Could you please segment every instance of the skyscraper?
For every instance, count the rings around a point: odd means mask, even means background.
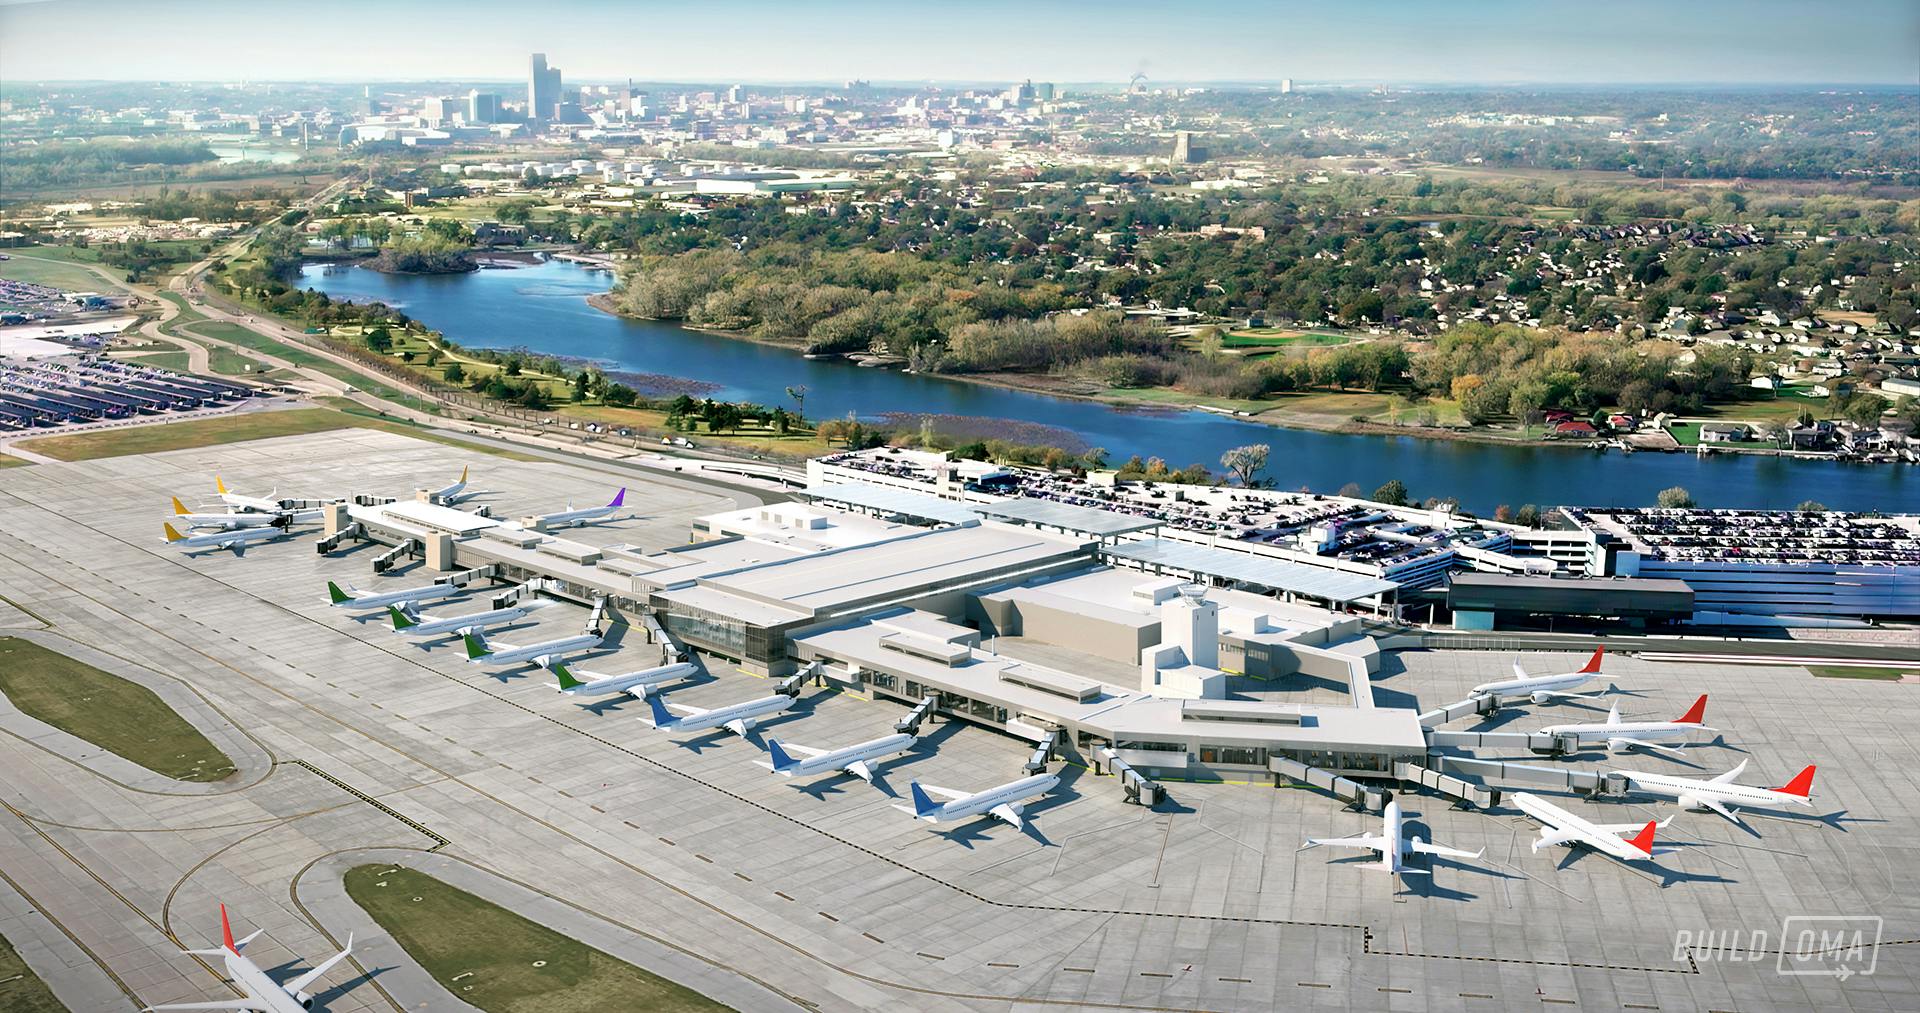
[[[499,96],[491,92],[483,92],[475,88],[468,94],[466,122],[470,125],[493,124],[499,119]]]
[[[531,57],[527,119],[536,124],[556,120],[558,106],[561,100],[562,85],[560,69],[548,67],[544,53],[534,53]]]

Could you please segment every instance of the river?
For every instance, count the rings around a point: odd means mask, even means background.
[[[1920,473],[1901,465],[1859,465],[1747,455],[1633,454],[1547,446],[1519,446],[1285,429],[1195,410],[1132,409],[833,361],[809,361],[790,350],[688,329],[671,323],[618,318],[587,305],[587,296],[608,290],[613,275],[559,260],[532,266],[436,276],[388,275],[360,268],[305,267],[299,283],[339,299],[386,302],[470,348],[524,347],[543,354],[594,360],[607,368],[700,381],[716,398],[792,406],[785,387],[806,386],[805,414],[814,419],[899,412],[1008,419],[1076,434],[1083,445],[1104,447],[1116,463],[1134,455],[1162,457],[1175,467],[1198,461],[1216,469],[1223,450],[1245,443],[1265,443],[1273,447],[1267,477],[1279,488],[1334,492],[1351,482],[1369,492],[1390,479],[1400,479],[1415,497],[1454,496],[1468,509],[1487,515],[1499,504],[1650,505],[1662,488],[1684,486],[1705,507],[1789,508],[1811,498],[1835,509],[1913,510],[1920,507]]]

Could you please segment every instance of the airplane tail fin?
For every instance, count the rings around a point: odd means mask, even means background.
[[[1804,798],[1810,797],[1811,786],[1816,772],[1816,766],[1809,764],[1787,784],[1774,790],[1787,794],[1795,795]]]
[[[334,581],[328,581],[327,586],[331,604],[341,604],[352,601],[354,597],[345,593]]]
[[[938,810],[939,806],[933,802],[916,781],[910,783],[910,791],[916,817],[923,818],[928,817]]]
[[[1584,667],[1579,671],[1583,674],[1598,674],[1601,670],[1601,663],[1605,653],[1605,646],[1599,646]]]
[[[192,513],[185,506],[178,497],[172,497],[171,500],[175,516],[183,516]]]
[[[216,489],[218,494],[223,495],[227,494],[228,490],[217,473],[215,477],[216,483]]]
[[[622,486],[608,506],[611,508],[617,508],[623,505],[626,488]]]
[[[165,538],[168,543],[176,542],[185,538],[169,523],[163,521],[163,527],[165,531]]]
[[[237,955],[240,951],[235,942],[230,926],[227,911],[223,902],[219,907],[220,911],[221,927],[224,947],[229,951]]]
[[[1677,719],[1676,723],[1700,725],[1704,723],[1704,713],[1708,698],[1708,694],[1702,694],[1694,703],[1685,715]]]
[[[1649,820],[1637,835],[1625,842],[1635,849],[1649,856],[1653,855],[1653,847],[1656,828],[1659,824],[1657,820]]]
[[[585,684],[581,680],[577,679],[567,668],[564,661],[556,660],[549,668],[556,678],[560,690],[564,691],[574,689]]]
[[[480,660],[493,653],[486,643],[483,634],[476,630],[471,630],[462,634],[463,640],[469,660],[474,661]]]
[[[666,708],[659,694],[650,694],[646,697],[651,713],[651,719],[655,728],[664,728],[671,727],[676,719]]]
[[[462,484],[466,483],[468,479],[469,467],[467,466],[463,466],[462,475],[461,473],[460,481]]]
[[[768,738],[768,747],[774,771],[779,772],[787,770],[794,766],[797,762],[790,757],[775,739]]]
[[[394,631],[402,631],[417,625],[417,622],[405,615],[398,606],[389,605],[389,611]]]

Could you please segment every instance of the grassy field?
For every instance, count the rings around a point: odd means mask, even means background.
[[[1688,422],[1674,422],[1669,425],[1668,430],[1678,444],[1684,447],[1691,447],[1699,445],[1701,441],[1701,424]],[[1778,449],[1779,445],[1769,440],[1760,439],[1754,440],[1711,443],[1710,446],[1721,447],[1757,449]]]
[[[127,361],[135,363],[184,373],[189,370],[190,357],[188,352],[176,349],[145,354],[130,355],[122,357]]]
[[[256,412],[180,422],[50,436],[21,441],[22,448],[67,462],[204,447],[261,439],[357,427],[363,423],[340,413],[319,409],[300,409],[283,411]]]
[[[231,760],[149,689],[95,668],[28,640],[0,638],[0,690],[20,711],[166,777],[184,781],[204,782],[222,779],[235,770]]]
[[[1110,388],[1095,396],[1104,400],[1146,403],[1171,407],[1188,407],[1194,405],[1202,405],[1234,411],[1258,412],[1273,407],[1272,403],[1267,401],[1206,396],[1168,388]]]
[[[1911,666],[1895,667],[1842,666],[1809,665],[1807,670],[1817,677],[1828,678],[1896,681],[1906,674],[1920,674],[1920,663]]]
[[[410,869],[371,865],[350,869],[345,876],[346,893],[403,946],[407,953],[459,1000],[490,1013],[569,1013],[616,1009],[674,1013],[700,1013],[730,1009],[691,990],[608,955],[432,877]]]
[[[68,1008],[55,997],[42,980],[38,978],[4,937],[0,937],[0,1008],[15,1013],[68,1013]]]
[[[38,252],[9,251],[9,259],[0,263],[0,278],[48,286],[70,291],[98,291],[106,287],[106,282],[91,270],[62,258],[40,259]],[[108,268],[116,277],[125,277],[122,273]],[[31,248],[36,251],[44,248]]]
[[[347,398],[333,397],[320,397],[319,401],[350,417],[353,425],[399,434],[425,441],[524,462],[538,462],[546,459],[504,448],[469,443],[440,433],[432,429],[411,422],[377,414],[364,406]]]
[[[1334,333],[1291,330],[1279,328],[1252,328],[1232,331],[1222,336],[1222,347],[1229,349],[1306,347],[1338,345],[1348,343],[1351,339],[1346,336]]]
[[[30,466],[33,462],[9,455],[0,455],[0,469],[24,466]]]
[[[378,379],[341,365],[303,347],[260,334],[241,325],[223,321],[198,323],[187,329],[187,337],[197,336],[223,341],[276,357],[293,364],[315,370],[375,396],[430,414],[440,414],[438,405],[399,389]]]

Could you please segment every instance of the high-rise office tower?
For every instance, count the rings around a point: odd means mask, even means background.
[[[561,97],[562,86],[560,69],[548,67],[545,54],[536,53],[531,56],[527,117],[529,121],[536,124],[555,120]]]
[[[500,98],[498,94],[490,92],[483,92],[477,89],[470,91],[467,100],[467,111],[466,120],[469,125],[491,124],[497,122],[499,116]]]

